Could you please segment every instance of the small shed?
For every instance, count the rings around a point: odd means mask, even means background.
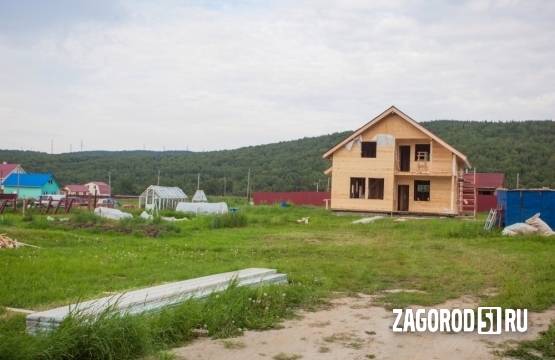
[[[139,202],[140,207],[144,206],[146,210],[155,209],[175,209],[178,203],[187,201],[188,197],[179,187],[167,187],[151,185],[140,195]]]
[[[538,213],[541,213],[540,218],[545,222],[553,229],[555,229],[555,190],[549,189],[519,189],[511,190],[501,189],[497,191],[498,205],[503,207],[503,216],[502,221],[505,227],[519,222],[523,222]]]
[[[203,190],[197,190],[194,195],[192,201],[193,202],[206,202],[208,201],[206,196]]]

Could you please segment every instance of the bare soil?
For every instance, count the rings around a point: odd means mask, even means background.
[[[545,330],[555,317],[555,307],[541,313],[528,313],[528,330],[524,333],[503,333],[499,335],[479,335],[476,331],[469,333],[394,333],[391,328],[396,316],[390,311],[374,305],[375,296],[360,294],[358,298],[342,298],[331,301],[331,307],[315,312],[301,312],[302,319],[284,321],[282,329],[259,332],[246,330],[243,337],[223,340],[214,340],[207,338],[201,338],[187,346],[175,349],[173,353],[188,360],[241,359],[258,359],[263,360],[278,359],[416,359],[502,359],[502,352],[519,340],[536,338],[538,333]],[[433,308],[477,308],[477,300],[469,295],[434,306]],[[426,308],[413,306],[413,309]]]

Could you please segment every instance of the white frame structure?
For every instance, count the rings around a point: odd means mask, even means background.
[[[179,187],[166,187],[151,185],[139,196],[139,203],[140,207],[144,206],[146,210],[175,209],[178,203],[187,201],[188,197]]]

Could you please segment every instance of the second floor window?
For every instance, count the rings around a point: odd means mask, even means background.
[[[376,142],[362,142],[361,145],[361,157],[366,158],[376,158],[376,148],[377,150]]]

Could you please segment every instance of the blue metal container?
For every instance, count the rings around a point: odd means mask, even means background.
[[[514,190],[497,190],[498,206],[502,206],[503,210],[503,221],[505,227],[519,222],[524,222],[537,213],[541,213],[540,218],[555,230],[555,190],[547,189],[518,189]]]

